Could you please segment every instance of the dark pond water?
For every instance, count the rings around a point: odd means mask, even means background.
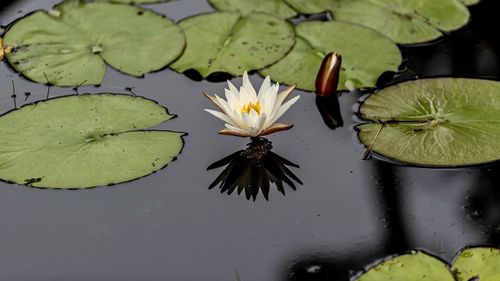
[[[282,120],[295,122],[295,129],[271,136],[275,153],[300,165],[300,169],[291,168],[304,184],[295,191],[285,186],[286,197],[272,187],[267,202],[260,193],[255,202],[237,194],[227,195],[208,187],[222,169],[206,171],[211,163],[245,147],[247,140],[216,135],[222,123],[201,110],[212,107],[200,92],[222,93],[225,83],[195,82],[171,69],[148,75],[144,79],[131,78],[110,69],[101,87],[83,87],[80,92],[123,92],[125,87],[133,87],[136,93],[156,100],[180,116],[158,128],[190,132],[183,153],[164,170],[142,179],[112,187],[78,191],[41,190],[0,183],[0,280],[19,281],[101,281],[170,280],[245,281],[266,280],[289,281],[348,280],[349,276],[381,258],[413,249],[422,249],[449,261],[459,249],[471,245],[500,245],[500,166],[460,169],[432,169],[398,166],[374,159],[363,161],[363,147],[358,144],[353,130],[355,105],[362,93],[343,94],[339,99],[344,126],[332,131],[322,120],[313,93],[297,92],[303,97]],[[484,0],[482,4],[472,7],[472,23],[438,42],[423,46],[402,48],[410,71],[397,79],[408,79],[414,76],[477,76],[498,79],[500,72],[500,3],[495,0]],[[29,82],[18,76],[2,63],[0,67],[0,111],[12,109],[11,80],[15,81],[18,105],[24,102],[24,92],[30,92],[28,103],[45,97],[45,86]],[[213,10],[204,0],[182,0],[150,7],[176,20],[198,13]],[[5,25],[17,18],[38,8],[50,8],[57,0],[18,0],[9,5],[5,2],[0,14],[0,23]],[[71,89],[53,88],[50,95],[56,96],[74,93]],[[253,74],[252,80],[260,84],[262,77]]]

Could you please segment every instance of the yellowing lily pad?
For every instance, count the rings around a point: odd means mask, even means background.
[[[42,83],[49,83],[59,86],[94,85],[100,84],[105,74],[105,62],[121,72],[135,76],[141,76],[149,72],[161,69],[169,64],[181,54],[185,45],[183,33],[173,22],[156,13],[131,6],[107,3],[85,2],[74,0],[68,0],[58,5],[50,12],[39,11],[17,21],[5,34],[4,46],[14,48],[6,57],[13,68],[31,80]]]
[[[465,281],[474,280],[475,277],[479,281],[495,281],[500,280],[500,249],[479,247],[477,248],[469,248],[461,251],[454,263],[452,269],[457,281]]]
[[[315,91],[315,79],[325,55],[332,51],[342,54],[343,60],[339,83],[339,90],[347,89],[348,84],[355,88],[374,87],[380,75],[387,71],[397,71],[402,61],[402,57],[398,48],[391,40],[372,30],[358,25],[336,21],[324,22],[314,21],[301,23],[296,26],[297,41],[291,52],[284,58],[275,64],[259,72],[263,75],[272,77],[275,81],[291,85],[296,84],[298,88],[310,91]]]
[[[183,146],[183,133],[143,129],[159,124],[172,118],[165,108],[150,100],[140,97],[117,94],[97,94],[95,95],[75,95],[51,99],[27,105],[0,116],[0,179],[6,181],[29,186],[63,189],[69,188],[76,189],[115,184],[132,180],[148,175],[164,167],[179,154]]]
[[[437,78],[420,80],[402,83],[383,89],[367,98],[360,107],[361,118],[373,122],[358,126],[360,140],[367,146],[373,144],[372,151],[385,157],[416,165],[435,166],[463,166],[487,163],[500,159],[500,104],[500,82],[484,80],[452,78]]]
[[[209,0],[212,6],[214,6],[217,10],[221,11],[230,12],[237,12],[245,15],[254,12],[262,12],[267,13],[283,18],[288,18],[296,16],[297,12],[282,0],[218,0]]]
[[[412,252],[414,253],[399,256],[383,262],[367,271],[366,273],[359,277],[356,281],[386,281],[390,280],[399,281],[420,281],[424,280],[429,281],[455,281],[455,280],[449,271],[446,264],[437,258],[430,256],[422,252]]]
[[[442,32],[449,32],[460,28],[467,24],[470,17],[469,11],[465,5],[458,0],[346,0],[286,0],[289,4],[300,12],[305,13],[315,13],[323,11],[331,11],[335,19],[360,24],[375,29],[398,43],[407,44],[420,43],[433,40],[442,36]],[[466,0],[468,4],[473,0]]]
[[[282,19],[264,13],[252,13],[244,16],[237,13],[217,13],[203,14],[182,21],[178,24],[184,30],[187,41],[187,46],[183,54],[171,67],[178,72],[182,72],[193,69],[200,73],[202,77],[207,77],[213,73],[222,72],[237,76],[242,75],[245,70],[257,70],[274,63],[282,58],[294,46],[294,31],[292,25]]]

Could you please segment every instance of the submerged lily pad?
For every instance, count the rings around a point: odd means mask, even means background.
[[[17,21],[5,34],[4,43],[7,47],[13,47],[13,51],[5,56],[13,68],[30,79],[42,83],[49,83],[59,86],[94,85],[100,84],[105,74],[105,62],[124,73],[137,76],[163,68],[179,56],[184,48],[184,37],[181,30],[171,21],[156,13],[131,6],[107,3],[86,3],[76,0],[69,0],[62,3],[49,12],[39,11]]]
[[[440,166],[462,166],[486,163],[500,159],[500,118],[500,82],[484,80],[451,78],[437,78],[420,80],[402,83],[382,90],[366,99],[360,108],[362,118],[375,122],[358,126],[360,139],[365,145],[369,146],[373,143],[372,151],[382,156],[417,165]]]
[[[356,23],[375,29],[398,43],[409,44],[425,42],[433,40],[441,36],[443,31],[448,32],[458,29],[467,24],[470,16],[469,12],[466,6],[458,0],[400,0],[396,1],[392,0],[285,0],[294,8],[303,13],[316,13],[324,11],[331,11],[335,19]]]
[[[500,280],[500,249],[486,248],[478,247],[480,248],[471,248],[463,250],[459,255],[453,264],[452,271],[458,281],[467,281],[471,280],[486,281],[495,281]]]
[[[402,59],[399,49],[392,41],[376,32],[358,25],[338,21],[323,22],[315,21],[302,23],[296,26],[296,44],[289,54],[277,63],[261,71],[262,75],[271,77],[276,81],[291,85],[296,84],[298,88],[310,91],[315,91],[315,80],[323,59],[329,52],[334,51],[342,55],[342,70],[340,74],[339,89],[347,89],[346,82],[357,88],[368,87],[374,87],[381,74],[387,71],[397,71]]]
[[[165,131],[147,130],[142,129],[157,125],[172,118],[165,108],[150,100],[140,97],[116,94],[99,94],[95,95],[75,95],[51,99],[27,105],[0,116],[0,179],[23,185],[51,188],[85,188],[119,183],[143,177],[162,168],[179,154],[183,146],[182,133]]]
[[[294,45],[294,31],[292,25],[282,19],[262,13],[253,13],[243,16],[237,13],[217,13],[203,14],[181,21],[179,24],[186,34],[187,46],[183,56],[170,66],[180,73],[192,69],[199,72],[204,79],[213,73],[222,72],[237,76],[242,75],[245,70],[257,70],[274,63],[283,57]]]
[[[424,280],[429,281],[456,281],[450,273],[445,263],[438,259],[421,252],[412,252],[414,253],[399,256],[383,262],[380,264],[374,267],[358,278],[357,281],[385,281],[389,280],[420,281]]]
[[[244,0],[208,0],[217,10],[228,12],[237,12],[245,15],[254,12],[262,12],[267,13],[283,18],[288,18],[296,16],[297,12],[282,0],[250,0],[252,1]]]

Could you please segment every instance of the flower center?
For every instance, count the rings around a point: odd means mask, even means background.
[[[244,105],[241,109],[241,113],[245,113],[249,114],[252,110],[256,112],[259,116],[260,115],[260,111],[261,107],[259,102],[253,103],[251,101],[251,103]]]

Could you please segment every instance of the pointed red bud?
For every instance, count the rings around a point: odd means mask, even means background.
[[[327,54],[323,60],[321,67],[317,75],[316,82],[316,91],[318,95],[323,96],[329,96],[333,94],[336,94],[339,81],[339,76],[341,68],[342,60],[342,56],[334,52],[330,52],[332,53]]]

